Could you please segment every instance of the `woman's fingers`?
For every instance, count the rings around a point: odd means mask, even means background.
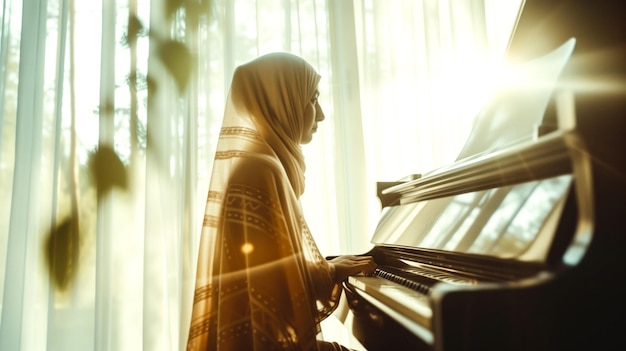
[[[374,260],[371,256],[365,256],[343,255],[344,256],[339,256],[331,260],[335,268],[336,278],[340,281],[351,275],[361,274],[369,275],[373,273],[377,266]]]
[[[351,256],[350,259],[354,262],[355,266],[355,274],[360,273],[368,274],[373,273],[377,266],[374,260],[371,256]]]

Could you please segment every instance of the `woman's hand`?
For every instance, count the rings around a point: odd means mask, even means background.
[[[334,278],[335,282],[340,282],[344,280],[349,276],[359,274],[371,275],[373,273],[377,266],[374,260],[371,256],[363,256],[343,255],[332,259],[328,262],[334,267]]]

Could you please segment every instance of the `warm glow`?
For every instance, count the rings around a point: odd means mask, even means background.
[[[241,250],[244,254],[248,255],[249,254],[254,250],[254,246],[252,244],[248,243],[244,243],[241,248]]]
[[[500,89],[506,84],[511,84],[511,81],[513,69],[500,60],[495,59],[491,62],[487,61],[481,63],[477,62],[464,65],[455,70],[450,71],[439,79],[437,84],[442,91],[446,91],[446,94],[442,94],[438,96],[441,106],[448,106],[448,112],[453,115],[466,117],[469,111],[478,112],[483,105]],[[453,100],[454,104],[446,103]]]

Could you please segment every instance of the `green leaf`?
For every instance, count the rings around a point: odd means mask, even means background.
[[[123,189],[127,189],[127,172],[125,166],[111,147],[105,146],[100,146],[91,156],[89,162],[89,166],[92,176],[95,180],[99,194],[104,194],[116,187]]]
[[[179,93],[181,93],[185,90],[188,83],[191,72],[192,62],[191,54],[186,46],[180,42],[172,40],[168,40],[162,43],[161,43],[158,54],[162,62],[168,71],[175,80],[178,87]]]
[[[136,41],[137,37],[145,35],[145,29],[140,19],[136,15],[130,14],[128,20],[128,24],[127,41],[129,45],[133,45]]]
[[[78,219],[74,217],[69,217],[50,230],[47,236],[45,244],[46,263],[51,280],[58,289],[63,290],[67,289],[75,275],[78,269],[79,247],[79,230]]]

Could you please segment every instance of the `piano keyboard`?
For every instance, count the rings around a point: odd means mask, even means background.
[[[382,269],[375,269],[375,275],[391,281],[416,291],[427,296],[430,292],[430,286],[413,280],[408,279],[399,275],[392,273]]]
[[[360,290],[369,301],[376,300],[387,306],[391,307],[396,313],[402,316],[396,319],[408,319],[411,324],[419,323],[423,328],[430,329],[432,313],[429,296],[425,294],[408,287],[378,276],[349,276],[348,283]]]

